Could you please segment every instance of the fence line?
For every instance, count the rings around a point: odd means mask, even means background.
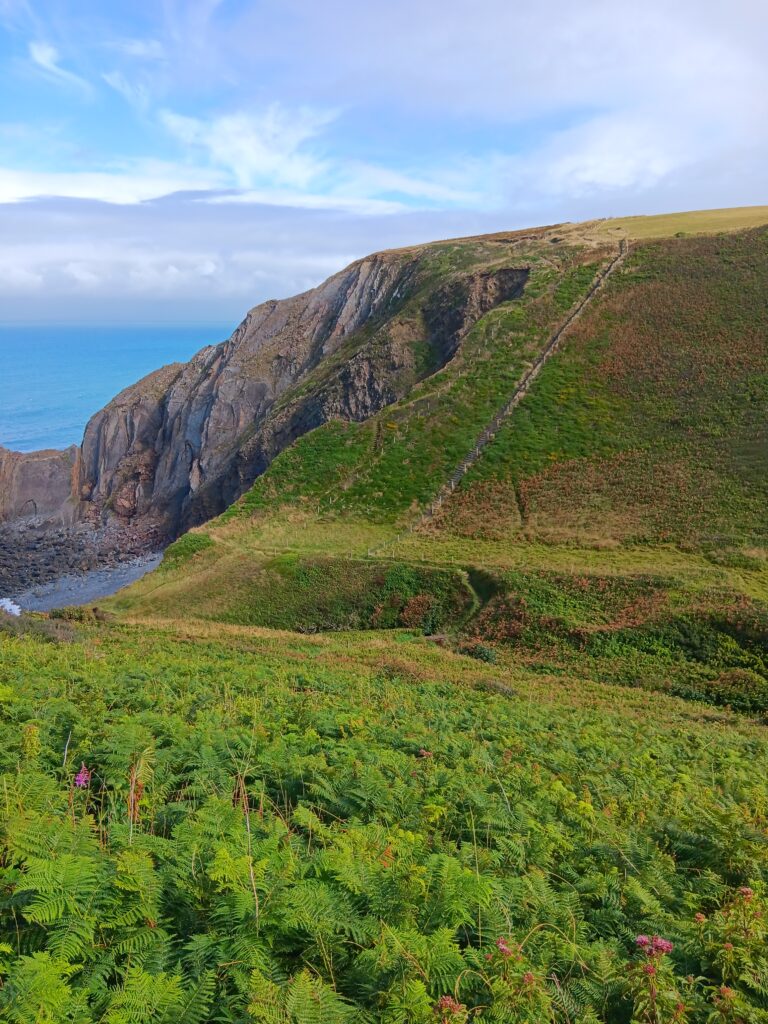
[[[381,546],[368,550],[369,557],[382,555],[432,519],[466,474],[478,460],[486,447],[495,437],[498,430],[528,392],[530,386],[548,360],[558,349],[563,336],[579,317],[616,268],[622,263],[628,252],[628,244],[623,238],[619,244],[619,251],[597,274],[586,294],[573,308],[549,338],[542,351],[520,379],[508,401],[499,409],[490,422],[478,436],[473,447],[456,468],[449,479],[443,484],[432,502],[405,529]]]

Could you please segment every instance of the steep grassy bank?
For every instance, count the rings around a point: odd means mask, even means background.
[[[568,345],[544,368],[535,388],[466,479],[451,505],[442,511],[438,526],[446,531],[494,538],[519,534],[548,541],[675,542],[766,547],[768,535],[768,415],[768,311],[764,300],[768,269],[768,233],[764,229],[739,234],[659,241],[635,247],[624,269],[571,332]]]

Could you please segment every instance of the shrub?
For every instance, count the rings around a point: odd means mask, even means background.
[[[432,620],[431,612],[433,611],[435,602],[432,594],[420,593],[407,600],[400,614],[400,621],[403,626],[410,628],[424,628],[426,623]]]
[[[480,661],[490,664],[495,664],[498,658],[497,653],[494,648],[480,642],[474,642],[463,645],[460,649],[460,652]]]
[[[74,630],[64,622],[55,620],[55,616],[47,617],[23,614],[19,617],[13,616],[0,612],[0,634],[19,637],[30,636],[54,643],[71,642],[75,636]]]

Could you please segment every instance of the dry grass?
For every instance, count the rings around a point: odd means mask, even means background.
[[[734,231],[768,224],[768,206],[750,206],[744,207],[682,212],[645,216],[611,218],[588,225],[590,229],[594,229],[608,237],[627,237],[637,240],[669,237],[681,232],[688,234],[703,234],[726,231]]]

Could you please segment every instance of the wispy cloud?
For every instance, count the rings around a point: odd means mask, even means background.
[[[351,0],[164,0],[150,5],[120,0],[0,0],[0,286],[6,303],[36,288],[63,304],[79,294],[108,311],[130,290],[131,301],[233,301],[233,313],[256,299],[304,288],[354,255],[421,239],[592,216],[765,202],[768,155],[768,64],[765,59],[768,5],[752,0],[646,0],[639,6],[604,0],[545,0],[527,6],[500,0],[390,0],[383,6]],[[33,229],[40,244],[26,246]]]
[[[120,70],[102,73],[102,80],[130,104],[141,110],[146,110],[150,108],[152,97],[149,89],[143,82],[130,80]]]
[[[258,113],[239,112],[205,120],[163,110],[160,123],[188,150],[189,155],[201,157],[211,166],[231,176],[231,189],[227,194],[210,196],[211,203],[255,203],[311,209],[333,209],[351,211],[364,215],[396,212],[418,206],[476,204],[483,198],[467,184],[468,175],[447,174],[436,169],[420,176],[369,163],[330,155],[331,146],[322,136],[338,116],[336,111],[320,111],[304,108],[290,110],[276,103]]]
[[[193,118],[166,110],[161,112],[161,122],[176,139],[201,153],[210,164],[230,172],[237,187],[247,189],[257,184],[285,185],[306,188],[328,170],[328,164],[306,145],[317,137],[336,115],[330,111],[315,111],[305,108],[290,111],[277,104],[272,104],[260,114],[234,113],[208,119]]]
[[[118,50],[127,56],[141,60],[154,61],[164,60],[166,56],[166,50],[164,46],[159,40],[152,38],[126,38],[114,41],[111,45],[114,49]]]
[[[59,62],[61,58],[57,48],[45,41],[31,41],[28,48],[29,55],[33,63],[53,79],[60,83],[64,83],[72,86],[87,93],[91,93],[91,85],[87,80],[61,66]]]
[[[278,207],[288,207],[300,210],[324,210],[341,211],[361,216],[386,215],[405,212],[409,209],[401,202],[383,199],[347,196],[337,194],[325,195],[311,192],[271,190],[254,190],[250,190],[221,193],[200,198],[195,201],[213,205],[256,205]]]

